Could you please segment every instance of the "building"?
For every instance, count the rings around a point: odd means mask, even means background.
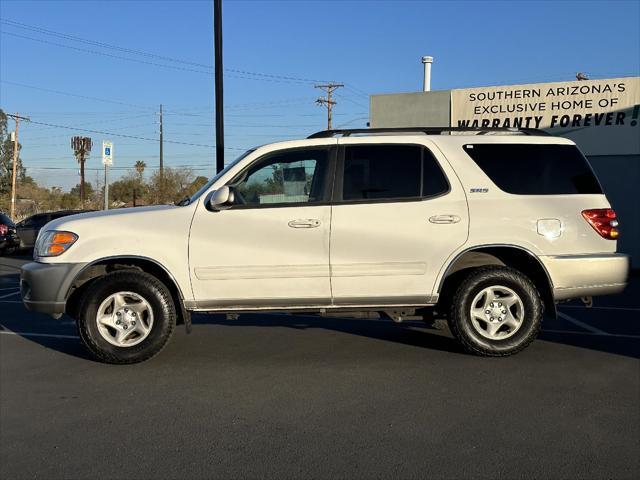
[[[633,268],[640,268],[640,76],[610,79],[500,86],[392,94],[372,95],[370,99],[370,124],[371,128],[419,126],[537,128],[574,140],[588,158],[621,222],[621,236],[618,249],[631,255]]]

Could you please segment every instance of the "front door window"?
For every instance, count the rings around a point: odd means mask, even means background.
[[[324,199],[325,178],[328,160],[328,151],[324,149],[306,149],[275,154],[257,162],[249,171],[247,175],[234,185],[236,193],[236,204],[256,207],[283,204],[305,204],[318,203]]]

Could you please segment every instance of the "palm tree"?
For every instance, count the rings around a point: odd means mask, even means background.
[[[146,163],[144,161],[138,160],[135,164],[135,169],[137,172],[141,181],[142,177],[144,171],[146,167]]]

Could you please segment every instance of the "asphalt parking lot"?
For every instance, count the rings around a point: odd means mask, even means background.
[[[1,257],[0,264],[0,474],[4,478],[364,478],[640,478],[640,278],[636,276],[624,295],[596,300],[592,310],[577,304],[562,305],[560,319],[546,321],[539,339],[525,351],[513,357],[498,359],[477,358],[462,353],[445,329],[428,328],[414,321],[398,326],[389,321],[243,314],[235,321],[220,315],[198,315],[191,336],[179,327],[169,346],[150,362],[126,367],[98,364],[87,357],[69,318],[55,321],[46,316],[28,313],[19,301],[17,268],[25,260]]]

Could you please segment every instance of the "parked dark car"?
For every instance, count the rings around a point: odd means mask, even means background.
[[[16,232],[16,226],[8,216],[0,212],[0,254],[4,254],[11,251],[20,244]]]
[[[49,212],[36,214],[21,221],[16,225],[17,232],[19,239],[19,247],[22,249],[29,249],[34,247],[40,229],[50,221],[63,217],[76,214],[87,212],[91,210],[63,210],[61,211]]]

